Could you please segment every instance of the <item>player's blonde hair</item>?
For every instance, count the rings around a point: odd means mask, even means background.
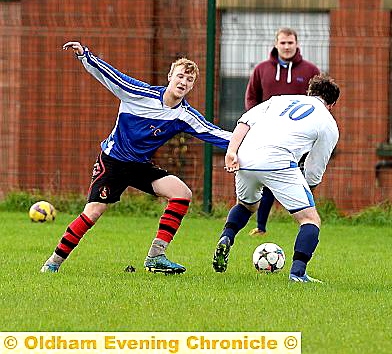
[[[184,66],[185,70],[185,73],[190,74],[195,74],[195,81],[198,79],[199,75],[199,69],[196,63],[184,57],[178,59],[171,64],[171,67],[169,72],[169,76],[171,76],[175,68],[179,66]]]

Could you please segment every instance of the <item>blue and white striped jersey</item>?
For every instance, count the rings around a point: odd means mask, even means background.
[[[174,107],[169,107],[164,104],[163,97],[166,87],[162,86],[153,86],[123,74],[99,58],[95,56],[85,47],[84,54],[77,57],[82,62],[87,71],[91,74],[116,96],[121,100],[115,125],[111,133],[101,144],[101,148],[107,155],[122,161],[146,162],[150,160],[157,149],[178,133],[184,132],[226,150],[231,137],[231,132],[225,131],[206,120],[198,111],[191,107],[185,99],[178,105]]]

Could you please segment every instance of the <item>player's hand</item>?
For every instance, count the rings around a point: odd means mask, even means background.
[[[73,41],[72,41],[65,43],[63,46],[63,50],[68,50],[68,48],[71,48],[75,54],[80,55],[82,55],[84,52],[84,50],[82,46],[79,42]]]
[[[225,156],[225,166],[224,168],[227,172],[232,173],[239,170],[239,166],[238,157],[236,153],[232,152],[227,152]]]

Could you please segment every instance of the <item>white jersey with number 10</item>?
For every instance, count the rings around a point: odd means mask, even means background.
[[[294,167],[303,154],[310,152],[305,161],[305,177],[309,185],[316,185],[320,183],[330,157],[339,137],[337,125],[333,117],[320,98],[312,96],[298,95],[272,96],[269,100],[254,107],[243,115],[238,121],[249,125],[250,129],[240,147],[238,153],[240,169],[253,170],[276,170]]]

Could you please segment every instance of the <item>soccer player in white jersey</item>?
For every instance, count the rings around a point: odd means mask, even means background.
[[[293,216],[300,225],[294,247],[294,254],[289,279],[298,282],[320,282],[307,274],[306,268],[319,242],[320,221],[311,190],[320,183],[330,157],[339,137],[338,127],[330,111],[338,99],[340,92],[338,85],[327,75],[318,75],[310,80],[307,95],[290,95],[274,96],[245,113],[238,121],[225,156],[225,168],[227,172],[235,172],[237,203],[230,211],[214,253],[213,267],[216,272],[226,272],[229,252],[236,235],[247,223],[250,217],[258,208],[263,186],[267,186],[273,193],[275,197]],[[298,166],[299,158],[309,152],[304,164],[304,175]]]
[[[64,44],[63,49],[71,48],[87,70],[110,91],[120,99],[119,111],[112,132],[101,144],[101,149],[93,168],[92,179],[85,207],[82,213],[70,223],[53,253],[41,268],[41,272],[57,272],[60,266],[78,244],[82,238],[108,208],[108,204],[117,202],[124,191],[129,186],[155,196],[164,197],[169,201],[159,223],[158,230],[143,265],[148,272],[181,273],[185,271],[185,267],[169,260],[165,255],[166,249],[173,238],[188,210],[192,195],[191,190],[182,180],[153,164],[151,158],[157,149],[179,132],[185,132],[226,150],[232,133],[223,130],[209,122],[197,111],[188,104],[184,97],[192,90],[199,75],[199,69],[193,61],[183,58],[172,63],[168,77],[168,87],[153,86],[123,74],[93,54],[78,42],[68,42]]]

